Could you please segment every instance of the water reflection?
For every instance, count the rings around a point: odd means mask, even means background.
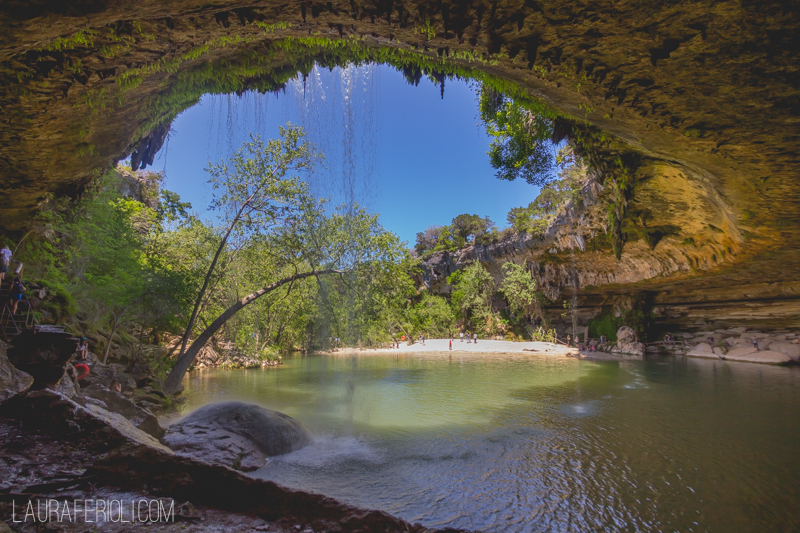
[[[388,355],[356,358],[311,356],[288,359],[283,367],[244,371],[205,371],[192,374],[187,383],[187,411],[214,400],[241,399],[288,413],[310,426],[318,438],[309,448],[274,459],[256,475],[294,487],[320,492],[361,506],[382,509],[429,526],[451,526],[496,531],[674,530],[679,531],[787,531],[800,529],[800,461],[796,452],[800,437],[800,369],[679,358],[632,363],[597,363],[560,358],[479,355],[426,358]]]

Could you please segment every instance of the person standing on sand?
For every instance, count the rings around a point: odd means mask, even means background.
[[[760,349],[759,348],[758,342],[757,338],[753,337],[753,345],[756,350]]]

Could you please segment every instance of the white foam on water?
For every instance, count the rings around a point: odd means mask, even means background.
[[[562,405],[560,409],[562,413],[572,416],[581,417],[588,416],[592,416],[596,414],[598,409],[597,402],[595,401],[590,401],[578,403]]]
[[[642,380],[638,380],[631,383],[624,385],[623,384],[623,388],[630,389],[646,389],[650,387]]]
[[[315,438],[313,443],[297,451],[278,457],[273,458],[272,461],[278,461],[291,464],[312,467],[322,467],[334,464],[341,464],[355,461],[359,462],[382,463],[382,454],[373,448],[363,439],[351,436],[343,437],[334,437],[329,435]]]

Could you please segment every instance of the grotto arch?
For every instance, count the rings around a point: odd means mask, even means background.
[[[297,72],[307,70],[315,61],[328,66],[367,61],[389,63],[414,75],[417,70],[478,78],[552,113],[569,137],[580,140],[602,177],[592,194],[594,204],[556,225],[543,242],[504,243],[501,250],[472,250],[470,254],[508,255],[527,262],[556,290],[576,278],[588,302],[642,289],[642,284],[665,295],[659,302],[676,306],[696,301],[701,289],[714,288],[723,300],[760,302],[770,310],[779,301],[787,320],[796,320],[798,304],[800,182],[797,175],[798,95],[793,37],[797,10],[785,2],[669,2],[647,7],[611,2],[489,0],[282,2],[271,0],[224,0],[213,5],[197,0],[84,1],[65,5],[57,0],[7,1],[0,9],[5,31],[0,38],[0,95],[5,123],[0,132],[0,170],[5,194],[0,197],[0,223],[6,232],[22,233],[45,195],[77,194],[98,171],[131,152],[135,162],[147,162],[161,145],[174,116],[206,94],[275,89]],[[563,268],[566,250],[580,250],[576,273]],[[611,232],[625,243],[620,255],[603,236]],[[609,223],[609,204],[620,226]]]

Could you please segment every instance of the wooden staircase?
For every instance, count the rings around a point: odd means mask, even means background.
[[[0,337],[7,342],[17,335],[28,329],[36,329],[38,324],[30,302],[25,292],[23,292],[22,298],[18,305],[16,314],[12,314],[13,303],[9,297],[9,293],[12,283],[14,273],[8,272],[0,285],[0,305],[2,308],[0,311]]]

